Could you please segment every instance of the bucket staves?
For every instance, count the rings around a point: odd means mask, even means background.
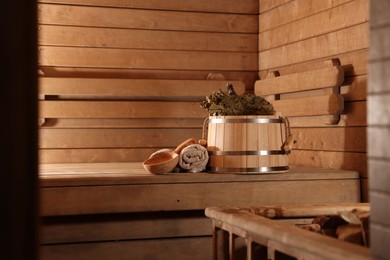
[[[208,171],[215,173],[259,174],[274,173],[282,173],[288,171],[288,154],[283,147],[286,141],[289,129],[285,119],[278,114],[274,115],[250,116],[210,116],[208,121],[207,142],[207,148],[209,155]]]

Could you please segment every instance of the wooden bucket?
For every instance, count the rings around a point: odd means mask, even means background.
[[[278,114],[267,116],[210,116],[208,120],[207,141],[207,149],[209,153],[208,171],[215,173],[261,174],[270,173],[281,173],[289,171],[288,162],[288,152],[283,148],[289,134],[289,127],[287,119]]]

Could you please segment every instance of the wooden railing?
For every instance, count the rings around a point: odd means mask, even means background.
[[[251,208],[247,209],[239,208],[220,208],[212,207],[206,208],[205,212],[206,216],[212,219],[213,237],[213,259],[273,259],[277,260],[284,259],[330,259],[335,260],[356,259],[370,259],[370,252],[368,248],[302,229],[288,223],[278,220],[268,218],[273,217],[295,219],[304,217],[308,218],[323,214],[336,214],[342,210],[348,210],[353,208],[368,209],[369,205],[360,203],[352,205],[315,206],[281,207],[273,207]]]

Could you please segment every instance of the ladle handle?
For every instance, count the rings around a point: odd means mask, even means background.
[[[178,154],[182,151],[181,150],[188,146],[188,145],[195,144],[196,142],[195,138],[190,138],[186,140],[180,144],[175,148],[174,152]]]

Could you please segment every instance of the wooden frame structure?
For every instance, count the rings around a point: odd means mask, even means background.
[[[361,203],[347,205],[343,204],[336,205],[306,206],[308,205],[294,206],[249,208],[224,208],[212,207],[206,208],[205,212],[206,216],[212,219],[213,235],[213,259],[270,259],[276,260],[287,259],[330,259],[335,260],[340,259],[370,259],[370,252],[368,248],[322,235],[295,227],[289,223],[281,221],[269,219],[270,218],[288,218],[294,222],[298,222],[297,218],[304,218],[309,219],[319,215],[329,215],[336,214],[341,211],[357,208],[366,210],[369,209],[369,204]]]

